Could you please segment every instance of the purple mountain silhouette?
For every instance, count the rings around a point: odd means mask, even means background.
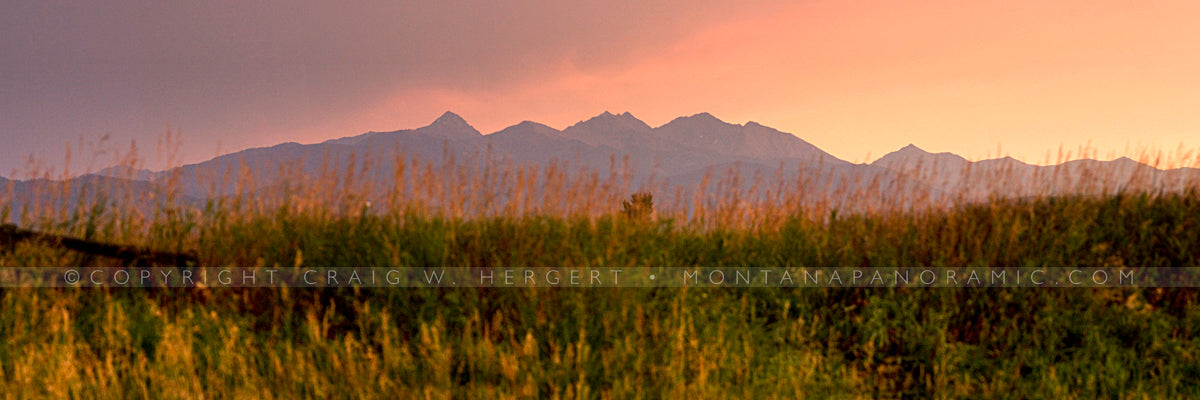
[[[184,198],[195,199],[277,189],[302,176],[325,175],[343,176],[352,170],[356,179],[370,179],[380,187],[389,187],[397,162],[415,159],[434,164],[454,163],[479,166],[484,163],[551,164],[570,169],[586,168],[600,173],[615,172],[629,177],[634,188],[650,184],[676,186],[692,190],[708,177],[732,177],[748,191],[764,179],[803,183],[805,193],[832,197],[869,189],[883,196],[984,199],[997,193],[1008,196],[1074,191],[1091,181],[1105,182],[1093,185],[1091,191],[1106,192],[1129,189],[1180,190],[1200,176],[1200,170],[1185,168],[1163,171],[1126,158],[1110,161],[1080,160],[1052,166],[1034,166],[1009,158],[973,162],[952,153],[930,153],[910,144],[869,164],[854,164],[839,159],[796,136],[753,122],[741,125],[725,122],[706,112],[677,118],[660,127],[651,127],[628,112],[617,114],[606,112],[560,130],[528,120],[485,136],[456,114],[447,111],[427,126],[388,132],[373,132],[312,144],[289,143],[231,153],[203,162],[160,172],[136,171],[123,167],[109,168],[89,179],[121,179],[155,185],[179,184]],[[35,186],[24,182],[8,182],[19,189],[12,204],[27,204],[36,197],[20,191]],[[247,176],[256,186],[248,188],[238,184]],[[842,198],[837,201],[850,205],[862,199]]]

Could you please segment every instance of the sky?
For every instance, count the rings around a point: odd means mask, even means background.
[[[423,127],[449,109],[486,134],[529,119],[561,129],[606,111],[631,113],[653,126],[705,111],[733,124],[753,121],[789,132],[847,161],[868,162],[910,143],[932,152],[953,152],[974,160],[1008,155],[1038,165],[1083,155],[1104,159],[1159,150],[1175,155],[1200,148],[1200,8],[1196,1],[852,1],[579,0],[322,2],[311,1],[4,1],[0,16],[0,176],[19,177],[37,172],[76,173],[100,170],[135,148],[142,166],[152,169],[206,160],[224,153],[287,142],[312,143],[369,132]]]

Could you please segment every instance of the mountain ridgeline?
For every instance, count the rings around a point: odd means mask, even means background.
[[[654,128],[628,113],[604,113],[560,130],[528,120],[485,136],[457,114],[447,112],[426,127],[386,132],[373,132],[312,144],[285,143],[270,147],[250,149],[165,171],[153,172],[118,166],[67,182],[62,191],[76,195],[88,192],[84,187],[103,183],[110,187],[122,182],[140,192],[150,186],[175,188],[173,201],[202,205],[208,199],[236,196],[259,196],[301,189],[307,182],[324,182],[320,192],[355,191],[364,202],[425,192],[424,202],[453,201],[437,194],[463,185],[480,184],[501,191],[488,200],[500,205],[519,199],[499,188],[516,181],[537,195],[549,195],[548,186],[579,185],[605,186],[623,197],[638,190],[654,193],[658,204],[676,204],[687,208],[703,206],[705,197],[724,197],[726,202],[783,201],[820,202],[840,209],[871,209],[883,206],[912,207],[922,202],[977,201],[997,196],[1010,197],[1075,193],[1113,193],[1126,190],[1177,191],[1195,186],[1200,170],[1189,168],[1162,170],[1125,158],[1110,161],[1078,160],[1051,166],[1034,166],[1009,158],[973,162],[951,153],[931,154],[910,144],[869,164],[855,164],[837,158],[794,135],[752,122],[741,125],[727,123],[706,112],[676,119]],[[45,181],[10,182],[13,210],[41,200],[35,189],[49,185]],[[478,196],[454,201],[479,201]]]

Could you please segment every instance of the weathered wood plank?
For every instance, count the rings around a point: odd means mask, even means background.
[[[139,262],[162,265],[171,265],[183,267],[190,265],[195,265],[198,261],[198,257],[194,252],[180,253],[160,251],[144,247],[115,244],[82,239],[67,236],[44,233],[21,228],[11,224],[2,224],[0,228],[0,244],[7,246],[24,241],[34,241],[83,253],[98,256],[118,259],[130,262]]]

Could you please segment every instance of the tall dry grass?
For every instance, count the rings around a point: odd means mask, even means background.
[[[0,393],[6,397],[485,398],[768,397],[1045,397],[1196,396],[1194,360],[1200,355],[1195,291],[1143,289],[1025,290],[789,289],[288,289],[219,289],[174,290],[89,290],[11,289],[0,292]],[[1026,172],[1014,164],[983,170],[974,167],[941,184],[966,186],[964,193],[901,191],[938,183],[928,166],[916,165],[893,179],[883,174],[851,175],[821,166],[808,172],[709,170],[695,188],[634,179],[628,158],[613,156],[607,171],[581,169],[566,161],[517,166],[487,152],[463,161],[447,150],[439,160],[422,160],[395,149],[387,157],[332,153],[266,167],[245,161],[224,168],[160,174],[151,188],[128,179],[79,184],[39,180],[33,202],[15,210],[23,226],[101,240],[199,252],[202,266],[563,266],[869,266],[1200,266],[1200,208],[1194,175],[1138,172],[1100,177],[1072,164]],[[26,242],[0,254],[0,266],[58,265],[89,262],[73,254]],[[651,211],[621,213],[633,193],[652,193]],[[1191,155],[1157,165],[1197,165]],[[190,186],[208,189],[205,196],[189,196]],[[10,183],[5,206],[16,196]]]

